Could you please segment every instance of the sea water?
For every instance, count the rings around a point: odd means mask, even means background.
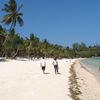
[[[81,62],[80,62],[83,67],[88,71],[94,75],[95,75],[97,79],[99,79],[100,82],[100,69],[99,71],[100,65],[100,57],[97,58],[95,57],[92,58],[89,58],[81,60]]]

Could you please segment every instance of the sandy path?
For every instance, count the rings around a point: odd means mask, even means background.
[[[11,60],[8,62],[0,62],[0,100],[73,100],[67,95],[69,95],[69,91],[68,78],[70,74],[69,73],[69,69],[70,65],[69,60],[63,59],[65,60],[59,60],[59,70],[61,74],[57,75],[54,74],[54,70],[52,64],[52,59],[48,59],[50,60],[46,60],[47,64],[46,72],[47,74],[43,75],[40,66],[40,61],[19,61]]]

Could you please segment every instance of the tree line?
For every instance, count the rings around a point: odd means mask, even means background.
[[[81,57],[85,57],[100,56],[100,45],[87,46],[85,43],[74,43],[71,48],[67,46],[65,47],[57,44],[53,44],[49,43],[47,39],[42,40],[38,37],[33,34],[33,33],[28,37],[24,38],[22,37],[17,33],[16,32],[15,27],[17,22],[20,26],[23,26],[24,22],[22,18],[23,14],[20,11],[23,6],[22,5],[22,4],[18,6],[16,0],[9,0],[9,2],[5,4],[4,3],[4,8],[1,10],[4,11],[6,13],[3,17],[1,22],[0,23],[0,56],[8,57],[12,58],[21,57],[28,57],[33,58],[31,57],[36,57],[38,58],[43,56],[48,57],[53,57],[66,58]],[[10,26],[9,30],[6,30],[6,28],[2,27],[2,23],[3,23]]]
[[[100,45],[87,46],[85,43],[75,43],[71,46],[73,47],[69,47],[67,46],[65,47],[57,44],[53,44],[49,43],[47,39],[41,40],[39,37],[35,36],[32,32],[29,37],[23,38],[18,34],[16,33],[14,29],[9,33],[7,33],[2,27],[3,32],[0,31],[0,35],[5,36],[5,39],[7,35],[7,37],[6,41],[2,40],[2,42],[0,38],[0,56],[3,56],[15,58],[16,56],[23,57],[43,57],[41,56],[52,57],[66,58],[81,57],[85,57],[100,56]]]

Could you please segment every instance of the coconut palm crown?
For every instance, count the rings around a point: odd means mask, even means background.
[[[10,30],[13,30],[11,29],[15,28],[17,22],[20,26],[23,26],[23,19],[21,18],[23,15],[20,11],[20,10],[22,7],[22,5],[18,6],[15,0],[8,0],[10,1],[6,4],[4,4],[4,8],[1,10],[3,11],[7,13],[7,14],[3,16],[2,24],[3,23],[7,25],[10,25]]]

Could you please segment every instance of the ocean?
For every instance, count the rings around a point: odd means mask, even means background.
[[[100,69],[99,71],[100,65],[100,57],[96,58],[95,56],[94,58],[90,58],[84,59],[81,60],[80,63],[86,70],[96,76],[97,80],[98,78],[100,82]]]

